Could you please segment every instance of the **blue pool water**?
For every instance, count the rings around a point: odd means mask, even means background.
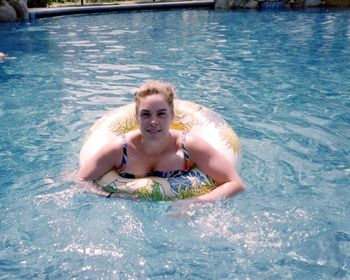
[[[350,11],[236,12],[205,10],[178,10],[180,11],[138,12],[49,18],[30,23],[0,24],[0,50],[9,55],[0,65],[0,279],[350,279],[350,147],[350,66]],[[241,175],[246,185],[246,192],[230,199],[189,209],[186,216],[175,219],[171,202],[155,202],[108,199],[84,192],[70,180],[70,172],[78,168],[78,159],[83,135],[94,122],[107,111],[131,102],[133,91],[146,79],[161,79],[174,83],[179,97],[205,105],[222,114],[237,133],[242,143],[243,159]]]

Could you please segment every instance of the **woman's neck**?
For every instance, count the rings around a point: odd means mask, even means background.
[[[143,150],[145,154],[152,156],[154,156],[160,154],[169,147],[169,144],[171,140],[171,133],[169,132],[168,136],[160,139],[154,140],[149,140],[141,136],[141,145]]]

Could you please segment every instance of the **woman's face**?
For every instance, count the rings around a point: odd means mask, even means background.
[[[163,137],[168,136],[170,126],[173,119],[173,112],[170,106],[165,98],[160,94],[152,94],[141,99],[139,105],[137,118],[139,123],[141,132],[143,136],[148,139],[155,139]]]

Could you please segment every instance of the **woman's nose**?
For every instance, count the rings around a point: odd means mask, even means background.
[[[158,119],[156,117],[152,117],[151,120],[151,125],[157,125],[158,123]]]

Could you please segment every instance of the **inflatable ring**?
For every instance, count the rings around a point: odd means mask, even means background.
[[[216,187],[215,182],[197,168],[192,169],[178,176],[168,178],[154,177],[147,177],[139,179],[129,179],[119,176],[115,170],[110,171],[99,179],[94,182],[109,194],[114,193],[132,194],[141,197],[154,200],[187,199],[194,196],[198,196],[209,192]],[[241,160],[240,143],[236,134],[221,116],[209,109],[200,105],[187,101],[179,100],[175,100],[174,104],[175,110],[175,116],[172,124],[171,129],[188,131],[189,134],[193,134],[205,140],[215,148],[231,162],[238,172],[240,169]],[[80,153],[80,163],[86,161],[107,143],[128,132],[138,128],[135,112],[135,104],[130,104],[118,108],[108,113],[101,118],[90,128],[85,137],[83,146]]]

